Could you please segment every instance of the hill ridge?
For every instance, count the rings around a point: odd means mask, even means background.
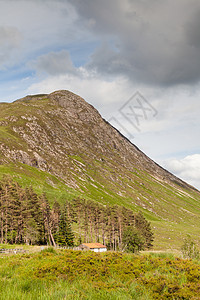
[[[47,177],[55,176],[59,182],[66,185],[66,189],[99,202],[123,205],[136,211],[141,210],[150,220],[154,220],[155,232],[167,227],[167,222],[175,223],[178,231],[181,224],[185,228],[181,229],[182,234],[188,230],[189,223],[195,226],[195,236],[200,233],[198,228],[200,212],[200,192],[172,174],[157,164],[126,138],[115,128],[102,118],[98,111],[79,96],[69,91],[61,90],[48,94],[30,95],[11,103],[0,103],[0,161],[2,170],[11,166],[15,171],[19,180],[22,172],[28,167],[32,168],[30,172],[44,172]],[[167,244],[166,235],[173,236],[168,227],[164,239]]]

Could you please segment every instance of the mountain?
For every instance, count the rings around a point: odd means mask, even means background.
[[[184,238],[188,232],[196,240],[200,233],[200,192],[161,167],[142,152],[118,131],[102,118],[96,109],[80,97],[68,91],[57,91],[48,95],[44,94],[27,96],[12,103],[0,103],[0,175],[7,173],[11,174],[16,180],[24,186],[31,185],[39,192],[45,191],[50,202],[56,199],[61,202],[68,198],[79,196],[95,200],[104,204],[114,204],[123,205],[136,211],[142,211],[146,218],[151,221],[155,236],[155,249],[178,248],[183,242]]]

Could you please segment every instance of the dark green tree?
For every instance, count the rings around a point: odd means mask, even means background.
[[[44,221],[40,199],[37,194],[33,191],[32,187],[31,187],[27,189],[26,190],[26,194],[27,200],[26,205],[27,209],[26,224],[26,239],[28,243],[33,244],[42,244],[44,241]]]
[[[145,249],[145,239],[137,229],[131,226],[127,226],[123,233],[123,251],[135,253]]]
[[[145,248],[149,249],[153,246],[152,243],[154,239],[152,229],[151,231],[151,227],[150,222],[147,221],[141,212],[135,214],[134,219],[135,217],[134,225],[138,230],[143,237],[144,237],[145,241]]]
[[[72,246],[74,245],[74,235],[71,229],[71,226],[66,216],[66,212],[67,211],[63,210],[60,215],[59,222],[59,226],[58,231],[56,235],[56,242],[58,245],[65,246],[65,245]]]

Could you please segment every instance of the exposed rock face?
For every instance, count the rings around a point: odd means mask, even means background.
[[[169,181],[173,181],[181,185],[186,185],[182,181],[156,164],[143,153],[134,145],[123,136],[114,128],[103,119],[95,108],[87,103],[84,99],[68,91],[57,91],[48,96],[54,103],[65,109],[65,114],[67,121],[63,126],[67,126],[68,132],[71,131],[71,135],[73,135],[73,129],[76,133],[78,127],[78,131],[73,138],[77,143],[78,148],[78,153],[81,154],[89,151],[89,156],[91,156],[95,159],[98,159],[100,155],[106,156],[112,159],[116,153],[119,161],[120,158],[120,165],[131,171],[134,171],[136,167],[140,169],[149,171],[153,175],[158,176],[159,179]]]
[[[122,200],[127,198],[131,206],[139,206],[157,216],[164,218],[173,218],[173,210],[177,208],[174,203],[171,212],[162,206],[162,201],[175,201],[190,191],[199,194],[195,189],[160,167],[143,153],[100,116],[97,110],[80,97],[68,91],[57,91],[47,95],[28,96],[11,104],[2,103],[0,111],[0,163],[19,162],[32,166],[51,173],[62,179],[67,185],[83,192],[100,201],[106,200],[107,194],[109,199],[117,197]]]
[[[125,172],[119,173],[124,169],[133,172],[137,169],[145,170],[152,175],[157,176],[159,180],[174,181],[188,188],[190,187],[178,179],[168,172],[164,170],[156,164],[125,138],[118,131],[105,121],[101,117],[97,110],[80,97],[68,91],[57,91],[48,95],[28,96],[11,104],[16,106],[16,110],[21,106],[27,106],[26,113],[21,115],[17,113],[17,116],[7,116],[7,123],[2,121],[2,125],[10,124],[11,130],[16,133],[20,142],[17,148],[1,142],[1,151],[6,158],[40,168],[42,170],[50,170],[54,173],[64,178],[68,184],[75,179],[70,177],[65,178],[67,168],[72,168],[82,176],[84,172],[83,163],[81,169],[72,162],[68,157],[73,155],[85,158],[87,164],[91,164],[90,168],[95,168],[93,161],[99,161],[102,173],[105,164],[117,172],[112,177],[119,177]],[[37,101],[44,100],[45,104],[37,105]],[[31,116],[31,106],[36,108]],[[22,145],[25,144],[26,150]]]

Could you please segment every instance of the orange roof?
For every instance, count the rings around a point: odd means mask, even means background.
[[[100,243],[84,243],[81,245],[83,245],[91,249],[96,248],[106,248],[106,246]]]

